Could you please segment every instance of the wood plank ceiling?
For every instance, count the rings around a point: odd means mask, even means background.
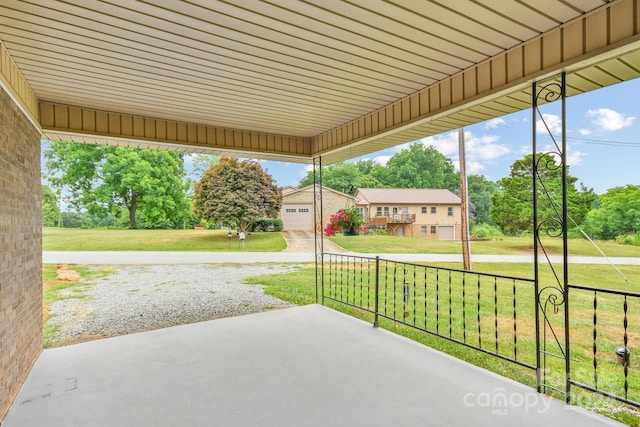
[[[314,155],[325,151],[334,162],[348,157],[346,145],[358,147],[353,156],[528,107],[529,98],[522,85],[486,102],[475,101],[471,107],[458,108],[455,117],[448,116],[427,126],[418,122],[400,133],[388,132],[385,137],[353,138],[333,147],[318,142],[329,132],[455,76],[542,35],[613,3],[605,0],[304,0],[188,0],[101,0],[1,0],[0,5],[0,40],[41,104],[61,105],[230,130],[282,137],[310,146],[280,153],[270,144],[255,156],[307,162]],[[573,94],[639,76],[640,64],[635,46],[624,51],[631,59],[607,58],[611,66],[598,68],[599,62],[575,69],[576,77],[571,80]],[[200,152],[225,152],[218,146],[203,144]],[[45,136],[62,135],[50,126],[42,124]],[[623,2],[636,15],[638,7],[634,1]],[[95,132],[96,140],[108,141],[109,137]],[[634,14],[634,24],[637,33],[638,17]]]

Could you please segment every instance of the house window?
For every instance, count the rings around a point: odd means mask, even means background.
[[[421,234],[426,234],[427,232],[427,226],[421,226]]]
[[[384,216],[389,216],[389,207],[385,207],[383,208],[384,214]]]
[[[297,211],[300,213],[308,213],[309,211],[309,209],[307,208],[302,208]]]
[[[427,207],[425,206],[424,205],[421,209],[421,213],[423,214],[427,214]]]
[[[382,216],[382,207],[378,206],[377,208],[376,206],[376,216]]]
[[[431,226],[430,229],[430,233],[432,234],[436,234],[436,226]]]
[[[448,215],[449,217],[453,217],[453,207],[448,207]]]
[[[288,208],[286,210],[287,213],[294,213],[298,210],[294,209]]]
[[[404,215],[408,215],[409,213],[409,207],[407,206],[403,206],[402,209],[402,214]]]
[[[431,211],[431,214],[436,214],[437,212],[436,208],[437,207],[433,206],[430,211]]]

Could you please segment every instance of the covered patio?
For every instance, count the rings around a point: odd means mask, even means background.
[[[194,324],[45,350],[39,358],[3,422],[2,427],[37,425],[58,426],[157,426],[161,425],[206,426],[418,426],[585,426],[621,425],[608,419],[539,394],[535,390],[320,305],[311,305]]]
[[[313,164],[316,171],[326,165],[530,108],[536,83],[563,73],[563,97],[578,94],[640,77],[640,3],[636,0],[456,1],[456,9],[441,1],[291,0],[247,1],[13,0],[0,2],[0,394],[0,421],[11,406],[3,425],[126,425],[191,424],[354,425],[411,424],[564,425],[576,416],[583,425],[607,422],[553,401],[544,413],[520,404],[497,408],[480,404],[487,395],[535,397],[539,406],[551,401],[526,388],[316,306],[152,332],[42,352],[41,139],[246,157]]]

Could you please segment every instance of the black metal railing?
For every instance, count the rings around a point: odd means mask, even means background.
[[[324,274],[323,299],[347,305],[372,314],[374,327],[383,320],[410,327],[482,352],[538,372],[543,376],[541,391],[554,393],[565,381],[576,387],[569,402],[586,407],[603,407],[600,397],[640,407],[640,372],[631,369],[634,352],[640,339],[640,293],[600,289],[576,285],[568,285],[570,354],[560,356],[547,350],[545,342],[559,340],[564,336],[564,311],[544,307],[545,319],[536,323],[536,287],[533,279],[491,274],[388,260],[374,257],[324,253],[322,259]],[[547,335],[547,322],[554,325],[560,334],[536,340],[536,335]],[[571,367],[567,378],[560,369],[568,358]],[[547,360],[537,360],[537,351],[541,352]]]
[[[324,278],[323,298],[361,309],[374,315],[374,325],[378,326],[380,319],[386,319],[463,345],[531,369],[536,370],[536,336],[533,324],[536,307],[535,291],[532,279],[488,274],[388,260],[370,257],[325,253],[323,258]]]
[[[638,349],[638,341],[640,337],[640,293],[612,290],[596,289],[588,287],[570,284],[568,288],[570,301],[569,326],[572,343],[570,359],[572,364],[570,382],[575,387],[640,408],[640,373],[631,369],[633,350]],[[590,406],[591,397],[585,402],[578,402],[585,406]],[[584,397],[574,396],[574,399],[584,399]]]

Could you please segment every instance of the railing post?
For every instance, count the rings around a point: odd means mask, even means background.
[[[379,256],[376,256],[375,263],[375,276],[374,299],[374,320],[373,327],[379,327]]]

